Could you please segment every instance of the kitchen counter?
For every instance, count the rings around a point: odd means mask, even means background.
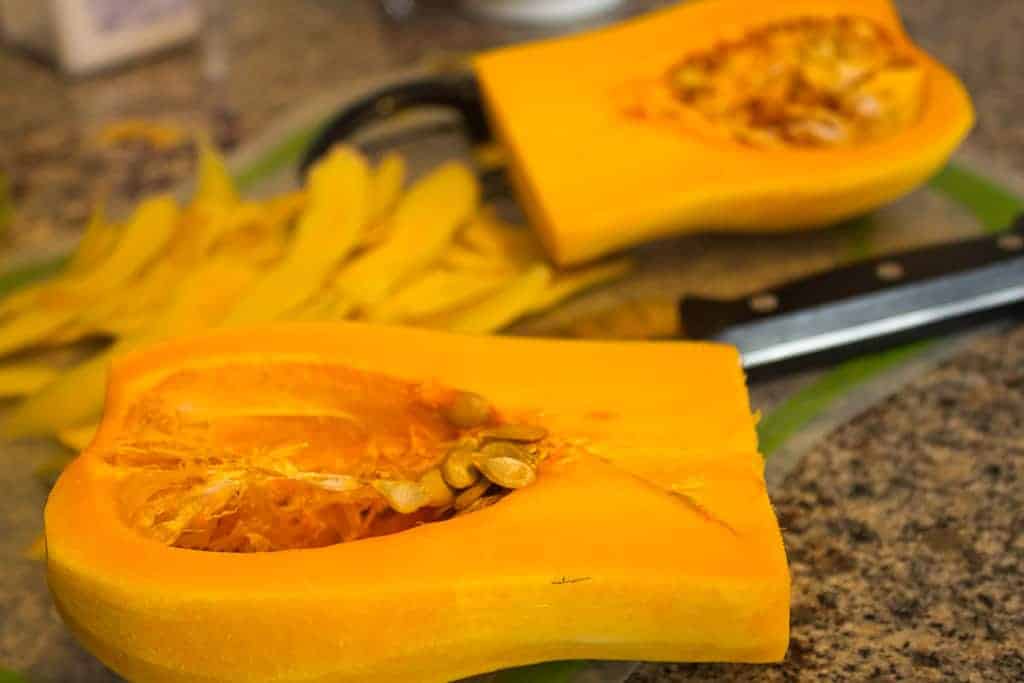
[[[771,666],[643,664],[630,680],[634,683],[664,681],[914,680],[1019,681],[1024,679],[1024,327],[1017,325],[983,333],[935,368],[811,446],[772,491],[793,569],[792,645],[785,663]],[[164,150],[102,146],[96,139],[104,124],[119,118],[154,118],[190,128],[207,128],[228,145],[250,140],[296,103],[343,82],[423,60],[525,37],[522,31],[484,27],[428,7],[423,17],[408,25],[385,23],[373,2],[302,0],[290,3],[285,22],[273,14],[282,5],[272,0],[248,0],[233,22],[233,67],[227,86],[208,92],[197,79],[198,61],[194,50],[182,49],[106,75],[68,82],[25,56],[0,52],[0,137],[0,168],[10,176],[18,211],[2,249],[8,256],[40,250],[77,234],[95,196],[106,194],[117,207],[155,189],[171,188],[191,173],[190,149],[184,144]],[[900,5],[913,36],[963,77],[978,106],[978,124],[961,155],[983,161],[1004,180],[1024,192],[1024,128],[1019,111],[1024,100],[1024,52],[1018,47],[1024,7],[1008,0],[904,0]],[[74,671],[45,659],[47,648],[76,649],[50,605],[38,567],[20,561],[0,569],[0,665],[27,670],[44,680],[102,681],[111,676],[86,653],[78,653]],[[7,494],[25,499],[20,514],[0,521],[0,534],[18,535],[37,521],[44,492],[13,490],[5,478]],[[18,458],[24,445],[5,447],[4,457]]]
[[[793,584],[791,648],[781,666],[645,665],[629,682],[678,681],[861,681],[872,680],[1006,682],[1024,680],[1024,402],[1024,327],[1004,334],[988,334],[939,367],[834,432],[807,454],[773,494],[791,565]]]

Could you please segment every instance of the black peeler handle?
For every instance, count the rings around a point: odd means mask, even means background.
[[[365,127],[385,121],[397,113],[418,108],[441,108],[454,110],[461,118],[470,141],[474,143],[482,143],[491,139],[491,132],[486,117],[478,84],[474,75],[467,71],[458,73],[427,76],[386,86],[347,105],[330,119],[306,150],[298,169],[300,180],[304,180],[309,168],[335,144],[350,140]]]

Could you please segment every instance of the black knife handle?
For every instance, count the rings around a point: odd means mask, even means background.
[[[680,314],[687,337],[708,338],[730,326],[813,308],[851,298],[955,273],[959,273],[1024,255],[1024,215],[1020,215],[1008,230],[988,236],[944,243],[888,254],[783,283],[739,299],[723,300],[686,296],[680,303]]]

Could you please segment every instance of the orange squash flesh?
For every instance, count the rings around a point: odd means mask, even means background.
[[[970,99],[958,79],[909,41],[890,0],[702,0],[670,8],[614,27],[574,37],[500,49],[477,57],[474,65],[483,86],[492,121],[511,154],[511,176],[533,224],[539,229],[553,258],[561,265],[578,263],[627,246],[666,235],[704,230],[769,231],[822,226],[875,208],[901,196],[928,178],[949,156],[974,122]],[[701,128],[699,117],[693,117],[691,131],[672,130],[650,122],[632,120],[619,109],[617,94],[639,81],[661,78],[684,59],[772,24],[800,18],[833,18],[861,17],[884,29],[924,72],[923,100],[917,120],[901,131],[878,140],[844,147],[757,149]]]
[[[133,681],[442,681],[531,662],[578,658],[690,661],[778,661],[788,642],[789,576],[781,537],[769,500],[737,353],[719,345],[586,343],[468,336],[354,324],[309,324],[223,332],[168,344],[125,357],[112,370],[106,413],[93,444],[65,470],[51,494],[45,513],[49,581],[56,603],[72,630],[102,661]],[[371,427],[396,419],[430,423],[429,414],[409,417],[414,403],[373,399],[406,386],[440,384],[485,395],[503,415],[539,423],[573,447],[541,463],[536,482],[477,512],[385,535],[321,547],[237,554],[172,547],[131,524],[131,473],[110,458],[123,443],[153,426],[152,399],[205,422],[224,444],[252,431],[232,431],[240,415],[295,412],[309,435],[341,428],[313,413],[337,410],[348,398],[326,391],[336,377],[347,395],[356,381],[366,381],[368,406],[354,416]],[[282,438],[281,422],[268,419],[262,439]],[[161,432],[182,443],[193,437],[165,423]],[[326,462],[324,449],[307,452],[305,464]]]

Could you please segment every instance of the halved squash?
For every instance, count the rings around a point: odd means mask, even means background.
[[[511,175],[533,224],[539,229],[557,263],[571,264],[663,235],[701,230],[770,231],[820,226],[871,210],[908,192],[942,165],[974,122],[970,99],[958,79],[909,41],[890,0],[704,0],[685,3],[614,27],[573,37],[501,49],[482,55],[474,61],[493,123],[511,153]]]
[[[354,324],[309,324],[229,331],[168,344],[122,358],[112,372],[105,416],[94,442],[61,474],[44,513],[49,581],[58,609],[82,642],[106,664],[134,681],[440,681],[537,661],[580,658],[769,662],[782,658],[788,642],[789,576],[781,537],[766,491],[739,360],[733,348],[707,344],[605,344],[483,337]],[[427,481],[444,449],[467,430],[515,455],[517,442],[533,442],[534,477],[512,481],[487,506],[459,504],[476,495],[469,487],[455,498],[437,497],[414,513],[393,502],[402,486]]]

